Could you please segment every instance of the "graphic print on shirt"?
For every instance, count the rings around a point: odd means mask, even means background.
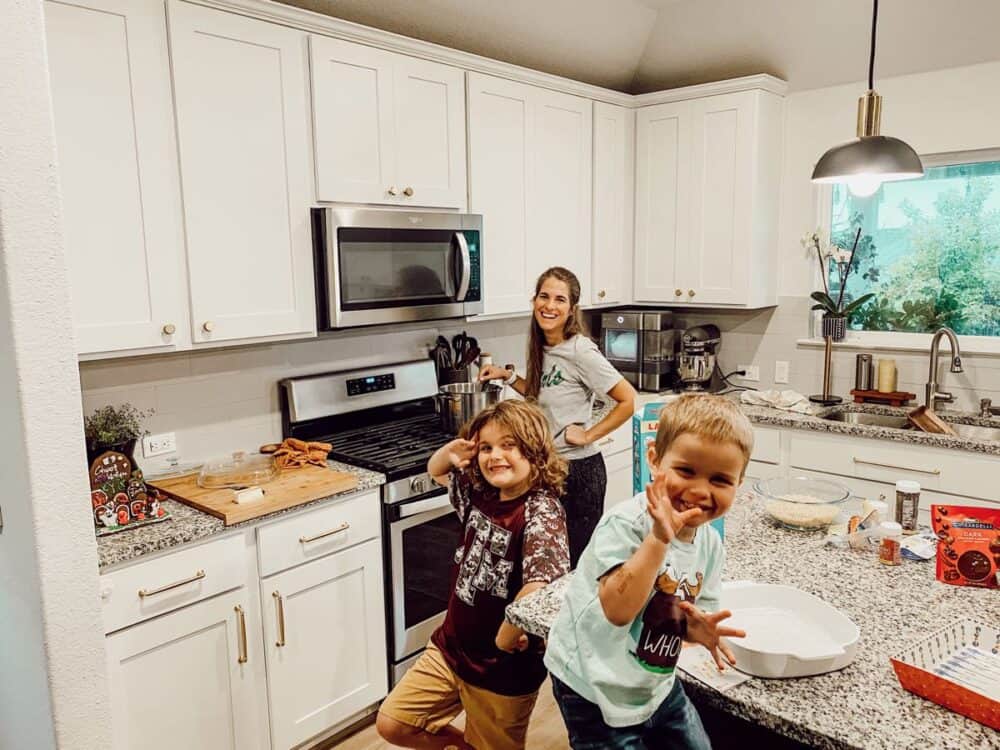
[[[558,364],[553,364],[549,371],[542,374],[540,382],[540,387],[553,387],[565,382],[565,378],[562,372],[559,368]]]
[[[679,605],[680,601],[694,601],[702,588],[703,572],[696,572],[694,584],[684,575],[677,575],[669,565],[667,569],[657,577],[654,594],[648,603],[641,618],[634,621],[630,633],[636,644],[635,650],[629,652],[645,670],[661,674],[672,674],[676,666],[686,632],[686,616]]]
[[[513,561],[505,559],[511,543],[512,532],[494,523],[478,509],[472,508],[466,524],[466,538],[471,530],[475,531],[473,538],[456,551],[456,561],[459,565],[455,589],[456,595],[469,606],[474,606],[477,590],[503,599],[507,599],[509,579],[513,568]]]

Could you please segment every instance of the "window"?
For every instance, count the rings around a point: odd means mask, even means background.
[[[862,231],[844,298],[849,301],[871,291],[875,296],[853,319],[850,326],[856,330],[927,333],[947,324],[959,334],[1000,338],[1000,156],[994,151],[990,160],[929,164],[925,159],[925,176],[918,180],[885,183],[872,197],[855,197],[841,184],[832,190],[831,243],[850,250],[859,226]],[[831,295],[836,299],[840,280],[832,263],[829,276]]]

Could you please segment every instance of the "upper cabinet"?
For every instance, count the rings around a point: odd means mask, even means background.
[[[633,241],[634,147],[634,112],[622,107],[595,101],[593,133],[593,269],[592,290],[589,302],[596,305],[628,303],[632,298],[631,274]]]
[[[483,265],[486,314],[528,312],[537,276],[550,265],[568,266],[581,280],[583,301],[591,299],[591,211],[593,115],[590,100],[486,75],[468,73],[470,179],[470,210],[484,215]]]
[[[465,77],[461,69],[332,38],[313,35],[310,40],[316,167],[316,188],[319,201],[399,205],[464,209],[466,205]]]
[[[309,209],[313,202],[309,127],[307,34],[291,28],[186,3],[169,0],[168,9],[189,276],[192,334],[195,343],[315,334],[315,310]]]
[[[67,0],[45,3],[46,29],[67,257],[69,265],[76,345],[82,355],[124,350],[169,351],[190,346],[183,278],[183,242],[164,8],[157,0]]]
[[[777,304],[777,264],[776,247],[783,122],[781,97],[762,90],[751,90],[640,108],[637,117],[635,299],[642,302],[744,307],[762,307]]]

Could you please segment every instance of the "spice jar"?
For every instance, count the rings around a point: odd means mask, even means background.
[[[895,483],[896,496],[895,515],[896,522],[900,524],[904,534],[915,534],[918,529],[917,522],[921,487],[918,482],[910,480],[900,480]]]
[[[882,523],[880,527],[879,562],[886,565],[901,565],[901,552],[902,528],[900,524],[892,521],[887,521]]]

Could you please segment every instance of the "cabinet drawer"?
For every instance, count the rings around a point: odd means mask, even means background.
[[[287,518],[261,527],[257,530],[260,573],[263,577],[370,539],[380,536],[381,514],[380,501],[377,490],[356,495],[309,512]]]
[[[889,483],[902,479],[911,479],[920,483],[922,488],[973,498],[992,500],[995,493],[995,478],[1000,467],[1000,458],[952,450],[917,445],[834,436],[817,437],[794,432],[790,434],[790,466]]]
[[[110,633],[137,622],[153,617],[245,584],[247,576],[244,535],[236,534],[102,575],[100,585],[105,632]]]
[[[753,461],[771,464],[780,464],[780,444],[781,430],[773,428],[753,426],[754,446],[751,457]]]
[[[631,420],[627,420],[626,422],[607,435],[596,442],[597,447],[605,457],[613,455],[632,448],[632,429]]]

